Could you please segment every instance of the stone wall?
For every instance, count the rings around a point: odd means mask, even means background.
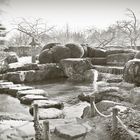
[[[10,47],[4,51],[11,52],[16,52],[16,53],[19,57],[26,56],[31,56],[31,46],[12,46]],[[36,47],[36,51],[35,54],[39,54],[42,48],[40,47]]]

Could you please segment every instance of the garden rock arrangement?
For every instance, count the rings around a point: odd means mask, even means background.
[[[67,59],[61,60],[61,64],[67,77],[71,80],[74,81],[88,81],[93,82],[95,78],[96,80],[98,77],[98,72],[96,70],[92,69],[91,64],[87,63],[87,60],[85,59],[80,59],[71,58]]]
[[[63,109],[63,103],[54,101],[48,99],[48,95],[44,90],[40,89],[34,89],[33,87],[20,85],[19,83],[18,85],[11,83],[13,82],[0,81],[0,94],[7,94],[11,96],[17,97],[20,101],[22,104],[31,105],[32,103],[32,107],[29,109],[29,113],[30,112],[32,116],[33,114],[33,104],[38,103],[39,105],[41,117],[40,118],[56,118],[64,117],[64,115],[61,109]],[[46,111],[47,113],[47,116],[45,117],[44,115]]]
[[[125,81],[127,82],[134,83],[138,85],[140,84],[140,77],[139,79],[140,73],[139,75],[140,67],[140,59],[134,59],[129,61],[125,64],[123,76]]]
[[[139,116],[139,110],[139,96],[140,98],[139,88],[134,84],[126,83],[129,82],[139,84],[139,81],[135,78],[139,76],[139,60],[133,58],[136,52],[131,50],[105,50],[92,48],[87,45],[80,45],[69,43],[71,44],[62,45],[58,43],[54,43],[44,46],[39,56],[40,64],[27,64],[14,66],[14,63],[9,65],[9,69],[7,69],[7,73],[2,74],[2,79],[4,79],[0,81],[0,94],[7,94],[11,96],[17,97],[22,104],[29,106],[29,112],[33,117],[33,106],[38,103],[39,111],[39,119],[44,120],[49,119],[50,125],[51,135],[52,139],[58,140],[67,139],[71,139],[78,140],[82,139],[87,140],[96,139],[102,140],[107,136],[107,140],[111,140],[109,131],[105,130],[106,126],[104,124],[106,120],[109,128],[110,119],[106,119],[99,116],[97,112],[91,118],[91,113],[90,98],[94,96],[96,105],[100,112],[108,116],[112,111],[113,107],[119,108],[119,116],[126,119],[131,120],[132,115],[130,116],[128,115],[133,113],[135,117],[132,122],[133,126],[135,132],[139,133],[139,120],[136,116]],[[64,103],[58,101],[50,100],[48,96],[48,93],[41,89],[37,89],[30,86],[25,86],[18,83],[36,82],[45,80],[49,80],[53,78],[64,78],[64,77],[77,82],[90,81],[90,83],[96,82],[96,88],[94,92],[88,91],[89,90],[80,92],[78,97],[72,99],[77,101],[70,106],[64,106]],[[22,117],[18,115],[19,120],[25,121],[21,125],[27,122],[31,131],[30,133],[26,132],[26,136],[18,136],[18,130],[14,132],[13,131],[8,134],[3,135],[0,138],[4,139],[6,135],[9,136],[14,134],[17,139],[28,137],[30,139],[34,137],[34,133],[32,118],[27,121],[25,120],[26,116]],[[0,129],[3,131],[6,127],[8,128],[15,127],[14,122],[11,122],[11,124],[6,124],[8,119],[12,120],[16,115],[11,116],[7,115],[7,121],[1,113],[0,118],[5,121],[0,121]],[[123,66],[127,60],[128,61],[124,70]],[[121,56],[121,62],[119,62],[119,56]],[[129,124],[129,128],[131,128],[131,124]],[[122,81],[124,76],[124,80],[127,82]],[[135,125],[135,120],[136,122],[138,125]],[[130,107],[133,108],[131,111]],[[72,121],[73,115],[74,117]]]
[[[50,64],[26,64],[22,66],[14,67],[16,68],[11,68],[8,70],[6,71],[12,71],[14,72],[9,72],[2,74],[2,79],[14,82],[15,83],[22,83],[27,82],[25,83],[31,82],[35,82],[42,81],[50,79],[57,78],[65,77],[64,73],[62,69],[59,64],[52,63]],[[33,69],[33,70],[30,69],[34,68]]]
[[[70,43],[65,45],[61,45],[57,43],[55,44],[56,43],[52,44],[53,43],[49,44],[43,47],[43,49],[39,56],[39,61],[41,64],[48,63],[58,63],[61,59],[70,58],[80,58],[84,55],[84,51],[83,47],[78,44],[74,44]]]
[[[18,57],[16,53],[12,52],[10,53],[9,53],[5,59],[5,62],[9,63],[7,64],[18,62]]]

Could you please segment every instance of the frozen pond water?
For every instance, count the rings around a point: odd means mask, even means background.
[[[42,89],[46,91],[47,94],[48,92],[49,98],[50,99],[54,99],[52,100],[60,101],[64,102],[65,106],[70,106],[77,103],[78,99],[77,96],[82,92],[92,92],[93,90],[93,86],[92,84],[84,83],[76,83],[70,82],[65,79],[59,79],[57,80],[51,80],[44,82],[40,83],[28,84],[25,85],[29,85],[34,87],[38,89]],[[29,113],[28,108],[29,110],[28,106],[22,105],[18,99],[4,94],[0,94],[0,112],[17,113],[22,113],[28,115]]]
[[[64,102],[64,103],[69,104],[69,102],[77,97],[80,93],[85,92],[93,92],[94,88],[93,90],[93,85],[88,83],[79,83],[67,81],[66,79],[61,79],[57,80],[50,80],[47,82],[38,83],[30,84],[29,85],[39,89],[42,89],[46,91],[46,93],[48,93],[50,99],[52,99]]]

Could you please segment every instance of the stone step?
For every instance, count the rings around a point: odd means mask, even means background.
[[[33,115],[33,110],[34,104],[38,104],[39,109],[40,108],[44,108],[44,109],[48,108],[52,108],[63,109],[64,108],[64,104],[63,103],[59,101],[49,100],[34,100],[31,105],[30,109],[29,110],[30,114]]]
[[[22,97],[21,96],[20,101],[22,104],[31,105],[34,100],[48,100],[48,97],[45,97],[41,95],[26,95]]]
[[[98,65],[94,65],[94,68],[98,71],[104,73],[116,74],[117,75],[123,74],[123,71],[124,67],[120,66],[104,66]]]
[[[8,85],[1,85],[0,89],[0,93],[4,94],[8,94],[8,93],[11,88],[20,87],[21,87],[21,84],[10,84]]]
[[[25,90],[19,90],[16,94],[18,98],[20,98],[27,95],[39,95],[48,96],[48,95],[44,90],[40,89],[34,89],[32,86],[31,88],[27,86],[27,90],[25,85]],[[22,89],[22,88],[21,87],[21,89]],[[29,88],[29,89],[28,90],[28,88]]]
[[[62,110],[60,110],[55,108],[51,108],[43,109],[45,108],[40,108],[39,111],[39,116],[40,120],[50,119],[54,119],[63,118],[65,117],[65,115]]]
[[[11,87],[7,90],[7,94],[12,96],[15,97],[17,96],[17,92],[19,91],[32,90],[34,89],[34,87],[28,86],[16,86],[14,87],[15,86]]]
[[[65,139],[73,139],[81,137],[86,135],[87,131],[86,127],[82,126],[84,125],[76,124],[64,124],[66,125],[61,125],[56,127],[55,129],[55,133],[56,135]]]
[[[17,63],[13,63],[9,64],[9,69],[7,70],[8,72],[21,71],[35,70],[39,70],[38,64],[32,63],[23,64],[18,62]]]

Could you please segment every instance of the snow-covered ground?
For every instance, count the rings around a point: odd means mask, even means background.
[[[14,63],[9,64],[9,67],[12,68],[20,67],[24,65],[24,64],[31,63],[31,56],[26,56],[28,57],[21,57],[17,60],[19,61]]]
[[[20,57],[19,59],[19,63],[26,64],[27,63],[31,63],[31,56],[26,56],[28,57]]]

